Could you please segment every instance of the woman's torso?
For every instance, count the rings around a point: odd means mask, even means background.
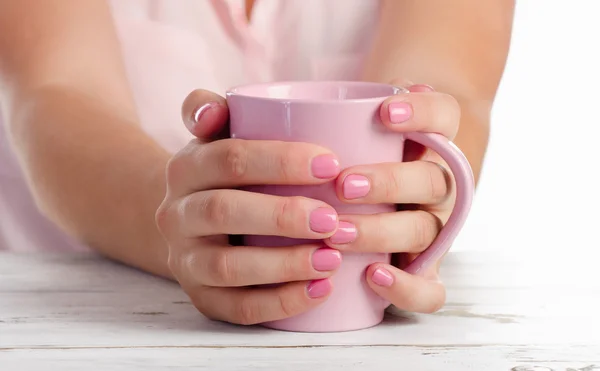
[[[231,86],[249,82],[283,80],[357,79],[363,60],[370,46],[378,17],[379,0],[257,0],[253,9],[251,23],[247,22],[243,0],[127,0],[110,0],[129,78],[143,128],[147,133],[171,152],[175,152],[191,138],[180,119],[180,104],[192,89],[203,88],[222,94]],[[0,125],[0,249],[21,251],[86,249],[83,245],[68,237],[38,212],[4,130],[4,125]]]

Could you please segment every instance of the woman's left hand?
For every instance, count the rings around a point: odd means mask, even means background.
[[[409,142],[405,146],[405,162],[348,167],[338,176],[336,188],[339,199],[346,203],[397,204],[400,211],[394,213],[370,215],[340,215],[339,231],[325,242],[329,245],[342,251],[395,253],[394,265],[378,263],[370,266],[366,272],[368,284],[378,294],[402,310],[425,313],[435,312],[445,304],[445,289],[438,276],[439,261],[420,275],[411,275],[401,269],[430,245],[450,215],[454,204],[453,179],[444,162],[436,153]],[[413,85],[408,87],[410,94],[399,94],[386,100],[380,110],[381,121],[393,132],[432,132],[439,133],[452,140],[457,133],[460,119],[460,105],[451,95],[436,92],[427,85]]]

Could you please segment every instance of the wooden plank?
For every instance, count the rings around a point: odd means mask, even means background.
[[[34,371],[45,369],[58,369],[62,371],[99,370],[147,371],[156,370],[257,370],[292,370],[303,371],[326,370],[408,370],[430,371],[449,370],[504,371],[587,371],[600,370],[600,348],[582,347],[571,349],[559,347],[482,346],[478,347],[433,346],[429,347],[393,346],[369,347],[327,347],[281,348],[132,348],[36,349],[27,349],[0,351],[0,363],[2,370]]]
[[[356,345],[451,346],[583,346],[600,345],[600,322],[595,319],[600,303],[600,281],[581,278],[592,271],[579,269],[570,274],[557,274],[550,264],[527,265],[511,257],[461,252],[448,256],[442,274],[448,288],[448,305],[435,315],[418,315],[403,313],[388,316],[383,324],[371,329],[349,333],[327,334],[304,334],[280,332],[257,327],[240,327],[206,320],[191,305],[177,285],[88,254],[44,255],[0,254],[0,348],[25,348],[183,346],[333,346]]]

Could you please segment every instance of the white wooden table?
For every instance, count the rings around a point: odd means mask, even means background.
[[[175,369],[230,370],[270,369],[279,371],[296,370],[470,370],[487,371],[528,370],[587,371],[600,370],[600,281],[594,262],[580,263],[570,270],[560,267],[561,259],[535,260],[477,253],[450,253],[443,265],[442,276],[448,287],[448,305],[435,315],[418,315],[403,313],[388,316],[383,324],[371,329],[347,333],[307,334],[281,332],[258,327],[242,327],[209,321],[197,312],[176,285],[89,254],[43,255],[0,254],[0,371],[25,370],[167,370]]]

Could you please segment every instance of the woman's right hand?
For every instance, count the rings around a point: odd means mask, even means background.
[[[232,246],[228,242],[228,235],[269,235],[320,240],[330,237],[338,227],[337,213],[332,207],[321,201],[300,197],[282,197],[249,192],[237,189],[244,186],[262,184],[320,184],[334,179],[339,173],[339,164],[334,154],[324,148],[312,144],[269,141],[249,141],[238,139],[222,139],[209,142],[205,140],[223,131],[229,115],[225,99],[211,92],[197,90],[188,96],[183,105],[182,114],[187,127],[197,137],[171,159],[167,167],[167,194],[156,214],[157,224],[169,247],[169,268],[200,312],[212,319],[247,325],[287,318],[311,309],[326,300],[332,289],[329,278],[341,264],[341,253],[322,244],[311,244],[287,247]],[[256,285],[280,284],[271,287]]]

